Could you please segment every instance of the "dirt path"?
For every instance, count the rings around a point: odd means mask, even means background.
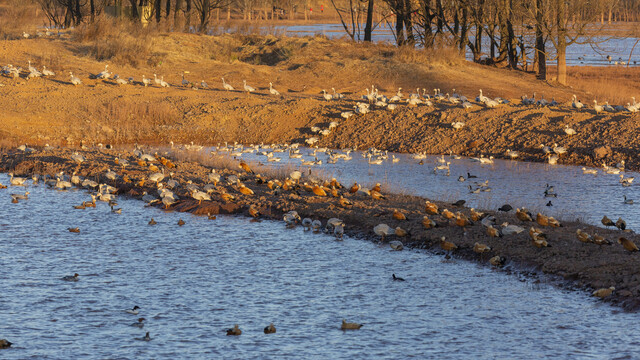
[[[525,232],[499,237],[490,237],[479,219],[463,226],[455,219],[446,218],[444,208],[471,218],[471,209],[437,202],[438,214],[428,214],[423,197],[388,194],[382,189],[385,199],[376,200],[359,192],[353,194],[346,188],[337,188],[322,180],[317,181],[330,195],[333,190],[353,205],[344,205],[339,198],[331,196],[318,196],[301,186],[292,186],[288,189],[267,186],[269,181],[278,178],[283,181],[287,174],[279,174],[264,168],[259,169],[261,176],[239,170],[238,163],[231,160],[218,164],[216,170],[223,178],[211,192],[212,201],[199,202],[191,198],[184,185],[189,181],[203,189],[212,168],[193,161],[181,161],[174,158],[165,166],[157,162],[153,164],[168,173],[181,184],[173,190],[181,199],[168,210],[188,212],[201,215],[235,213],[249,215],[249,208],[253,206],[262,213],[259,218],[281,220],[286,212],[294,210],[302,217],[322,220],[323,224],[332,217],[344,220],[346,234],[377,241],[381,238],[372,231],[377,224],[387,224],[393,229],[399,227],[409,234],[389,235],[383,242],[399,240],[406,246],[427,249],[438,254],[444,254],[439,241],[442,236],[457,246],[452,255],[491,266],[488,261],[495,256],[504,257],[504,270],[510,272],[532,267],[537,270],[525,272],[534,276],[541,272],[563,280],[558,284],[588,291],[615,286],[615,292],[605,300],[626,309],[635,310],[640,306],[640,252],[630,253],[615,241],[622,236],[637,243],[640,239],[634,232],[605,229],[578,223],[563,223],[561,227],[549,227],[517,219],[512,211],[508,213],[486,212],[484,216],[495,216],[495,228],[502,229],[500,224],[507,222],[523,227]],[[51,148],[26,154],[17,150],[6,151],[1,155],[0,170],[25,176],[35,174],[52,176],[60,171],[70,174],[74,172],[83,177],[106,183],[105,171],[109,168],[118,172],[118,181],[107,181],[116,186],[118,194],[138,198],[145,192],[157,196],[156,184],[148,180],[151,163],[138,165],[138,158],[127,150],[82,150],[78,152],[87,159],[79,166],[70,158],[75,150],[64,148]],[[599,234],[614,244],[608,245],[580,242],[575,236],[578,228],[592,235]],[[528,230],[532,226],[543,231],[550,246],[539,248],[534,246]],[[235,181],[231,186],[226,181],[235,176],[256,194],[243,195]],[[482,255],[473,251],[476,243],[487,245],[492,249]],[[428,229],[423,225],[425,216],[436,223],[438,227]],[[116,162],[116,157],[128,160],[130,164],[123,170]],[[208,159],[208,155],[188,154],[179,157]],[[230,201],[223,200],[224,193],[232,195],[235,199]],[[407,219],[401,221],[395,212],[402,213]],[[0,194],[11,192],[15,188],[3,189]],[[305,176],[302,181],[311,183],[313,179]]]

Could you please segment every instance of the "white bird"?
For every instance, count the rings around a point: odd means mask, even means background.
[[[74,76],[72,72],[70,70],[70,80],[73,85],[78,85],[82,84],[82,82],[78,77]]]
[[[270,94],[277,96],[280,96],[280,92],[273,88],[273,86],[271,82],[269,82],[269,90]]]
[[[151,79],[146,78],[144,74],[142,77],[142,82],[145,87],[148,87],[146,86],[151,85]]]
[[[99,79],[106,79],[110,77],[111,73],[108,72],[108,65],[105,65],[105,70],[96,75],[96,78]]]
[[[234,87],[227,83],[226,83],[224,78],[222,77],[223,88],[227,91],[233,91],[235,90]]]
[[[395,234],[395,230],[386,224],[378,224],[373,229],[375,234],[381,236],[382,240],[384,240],[385,236],[387,236]]]
[[[576,134],[576,131],[572,128],[568,127],[570,126],[568,125],[567,124],[564,130],[565,133],[570,136]]]
[[[596,175],[598,171],[596,170],[598,169],[588,169],[585,167],[582,168],[583,174],[589,174]]]
[[[182,76],[182,82],[181,82],[183,86],[187,86],[191,83],[189,81],[185,79],[185,73],[190,73],[187,71],[183,71]]]
[[[202,79],[200,85],[203,89],[207,89],[208,88],[208,84],[203,80]]]
[[[348,119],[355,114],[354,113],[353,111],[344,111],[346,112],[341,112],[341,117],[345,119]]]
[[[581,103],[580,100],[578,100],[576,95],[573,95],[572,107],[578,109],[582,109],[584,106],[585,105]]]
[[[154,76],[154,81],[156,85],[161,85],[161,81],[158,77],[157,79],[157,75],[155,73]]]
[[[323,91],[323,98],[328,101],[331,100],[332,100],[333,96],[331,94],[327,94],[325,89],[321,90]]]
[[[465,126],[465,123],[463,122],[452,122],[451,124],[454,129],[458,130]]]
[[[24,186],[24,182],[28,179],[25,178],[19,177],[14,177],[14,175],[13,173],[9,173],[10,179],[10,184],[16,186]]]
[[[199,203],[200,205],[203,200],[207,201],[211,201],[211,197],[206,193],[202,191],[198,190],[195,190],[192,194],[192,196],[194,199],[199,201]]]
[[[247,85],[246,80],[243,80],[244,87],[243,85],[243,87],[245,92],[249,93],[248,94],[255,91],[255,90],[256,89],[249,85]]]
[[[46,69],[46,66],[43,66],[42,75],[45,76],[55,76],[55,73],[53,71],[49,70]]]
[[[336,99],[340,99],[344,98],[344,95],[340,93],[336,92],[335,88],[332,88],[333,94],[333,98]]]
[[[160,80],[160,85],[163,87],[170,87],[170,85],[166,82],[165,82],[163,78],[165,77],[162,76]]]
[[[603,106],[597,104],[597,100],[592,101],[594,102],[594,110],[596,114],[598,114],[603,111]]]

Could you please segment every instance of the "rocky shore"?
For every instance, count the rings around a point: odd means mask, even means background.
[[[498,260],[501,271],[514,272],[535,278],[544,275],[548,279],[556,279],[558,285],[574,288],[590,293],[597,289],[615,287],[615,292],[603,300],[629,310],[637,310],[640,306],[640,252],[628,252],[616,241],[620,236],[637,243],[640,239],[634,232],[600,228],[576,222],[561,223],[561,227],[543,226],[535,222],[536,217],[533,213],[533,222],[519,220],[513,212],[486,211],[480,216],[467,208],[439,202],[429,202],[439,207],[436,215],[426,207],[427,199],[419,197],[386,193],[383,187],[380,192],[384,198],[377,199],[360,191],[353,193],[349,191],[352,184],[346,184],[341,188],[327,181],[303,175],[299,185],[291,183],[280,187],[268,182],[278,180],[284,185],[289,174],[248,163],[254,173],[243,170],[236,159],[214,164],[204,161],[180,161],[178,156],[165,155],[157,161],[142,161],[129,150],[47,148],[25,153],[19,150],[4,150],[0,163],[0,172],[13,172],[16,176],[47,175],[52,177],[60,171],[114,186],[118,195],[141,199],[145,193],[158,197],[157,184],[148,178],[156,169],[165,173],[164,184],[170,178],[180,183],[172,191],[180,197],[167,211],[189,212],[197,215],[218,214],[240,214],[253,217],[258,209],[257,219],[282,220],[285,213],[296,210],[300,217],[321,220],[324,226],[329,218],[338,218],[344,221],[346,235],[386,243],[397,240],[401,241],[404,247],[427,249],[432,252],[478,262],[490,266]],[[192,183],[202,189],[209,183],[208,176],[213,170],[222,178],[210,191],[211,201],[199,201],[192,198],[186,186]],[[607,245],[579,241],[576,235],[578,228],[592,236],[597,234],[612,243]],[[495,217],[494,227],[504,232],[503,237],[490,237],[486,225],[490,216]],[[501,225],[506,222],[525,228],[521,233],[508,235]],[[373,231],[378,224],[388,224],[391,233],[383,238]],[[456,250],[444,251],[441,242],[442,237],[456,246]],[[313,193],[313,180],[328,196],[319,196]],[[532,237],[547,241],[549,247],[536,247]],[[108,168],[118,174],[115,181],[105,178]],[[254,193],[245,195],[238,185],[238,180]],[[80,165],[71,158],[76,152],[85,159]],[[542,239],[540,234],[530,235],[531,226],[547,235]],[[457,215],[448,220],[446,209]],[[482,244],[491,248],[481,253]],[[0,195],[14,189],[0,190]],[[151,206],[161,207],[163,203],[158,202]],[[130,164],[122,167],[124,159]]]

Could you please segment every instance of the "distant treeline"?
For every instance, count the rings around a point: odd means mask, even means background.
[[[566,85],[566,47],[575,42],[587,42],[597,45],[598,41],[603,41],[602,31],[606,25],[615,22],[640,20],[640,0],[325,0],[276,0],[124,0],[54,0],[36,0],[53,25],[67,27],[93,21],[95,17],[103,12],[144,22],[170,22],[174,25],[180,21],[184,27],[206,32],[210,28],[213,16],[218,20],[240,19],[249,20],[268,20],[310,18],[315,7],[315,14],[328,7],[342,23],[347,34],[355,41],[371,41],[373,30],[380,25],[390,27],[399,46],[417,46],[425,48],[440,46],[456,47],[462,53],[470,52],[475,62],[536,71],[540,79],[546,79],[546,63],[551,53],[557,61],[557,82]],[[547,51],[548,43],[553,45],[553,51]]]

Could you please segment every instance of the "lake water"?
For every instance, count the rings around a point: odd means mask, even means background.
[[[585,39],[572,44],[567,47],[567,66],[615,66],[617,62],[628,62],[630,51],[638,38],[612,38],[598,37],[591,40],[593,44],[585,43]],[[313,36],[319,33],[330,38],[348,37],[341,23],[332,24],[319,24],[286,26],[276,27],[277,30],[291,36]],[[372,34],[372,41],[377,42],[388,42],[392,44],[397,43],[392,30],[381,25]],[[546,46],[549,53],[548,65],[556,65],[553,43],[549,42]],[[640,48],[636,48],[630,60],[630,66],[640,66]],[[483,51],[488,54],[490,45],[488,36],[483,37]],[[530,45],[534,43],[533,35],[529,34],[527,41]],[[472,54],[468,51],[466,55],[468,60],[472,60]],[[608,61],[607,56],[611,56],[612,62]],[[364,25],[360,28],[364,29]]]
[[[544,282],[538,283],[462,260],[444,261],[442,257],[419,251],[394,252],[367,241],[347,238],[340,243],[328,235],[305,232],[300,228],[288,229],[279,221],[252,222],[244,217],[219,216],[217,220],[143,207],[141,200],[118,199],[123,214],[113,214],[104,202],[94,209],[76,210],[71,207],[89,199],[85,191],[53,191],[41,185],[0,189],[0,266],[3,284],[0,296],[0,336],[14,343],[12,348],[0,351],[1,359],[104,359],[175,358],[204,359],[228,357],[246,359],[260,358],[287,359],[325,358],[386,359],[411,358],[471,358],[475,359],[520,358],[593,359],[634,358],[640,351],[640,316],[611,307],[580,292],[561,290]],[[338,329],[342,318],[365,324],[361,330],[344,332]],[[9,194],[30,191],[30,199],[11,205]],[[227,337],[224,330],[237,322],[244,333],[238,337]],[[147,319],[143,330],[130,326],[139,315]],[[273,321],[278,333],[266,336],[261,330]],[[60,277],[80,273],[79,282],[65,282]],[[123,311],[136,305],[142,307],[138,316]],[[138,340],[147,330],[153,339],[149,342]],[[392,273],[405,278],[407,282],[393,282]],[[67,232],[68,227],[80,227],[80,233]],[[8,184],[8,176],[0,173],[0,182]],[[154,226],[146,225],[151,216],[159,223]],[[181,217],[187,225],[175,225]]]

